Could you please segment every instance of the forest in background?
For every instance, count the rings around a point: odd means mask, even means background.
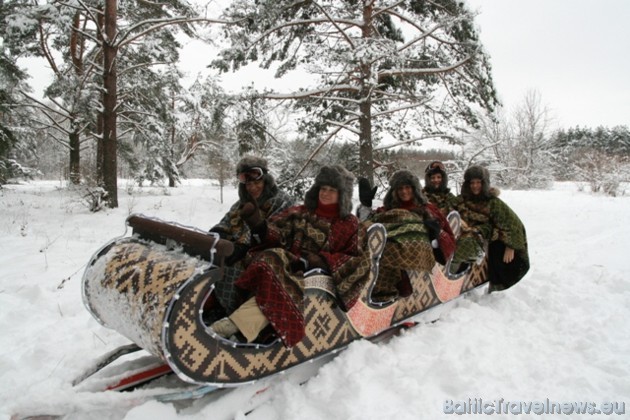
[[[474,28],[474,17],[462,3],[448,0],[434,3],[410,2],[393,9],[380,2],[357,9],[355,2],[305,4],[286,1],[231,1],[203,10],[177,0],[161,4],[101,2],[62,3],[12,0],[1,3],[0,110],[0,184],[28,178],[63,179],[96,199],[95,210],[103,203],[115,207],[116,180],[133,179],[138,187],[147,184],[175,187],[182,178],[214,178],[221,184],[232,182],[235,163],[247,152],[268,158],[281,185],[296,196],[301,196],[320,165],[339,163],[383,186],[393,170],[407,168],[422,176],[425,165],[436,158],[445,161],[455,183],[469,164],[488,165],[497,185],[513,188],[546,188],[554,179],[588,182],[592,190],[612,195],[623,194],[620,183],[630,180],[630,132],[626,126],[556,129],[539,92],[529,91],[519,106],[507,113],[497,101],[489,62]],[[221,86],[220,74],[252,63],[275,68],[279,78],[299,69],[320,77],[314,88],[300,87],[289,94],[244,88],[242,92],[227,94]],[[208,49],[219,52],[208,64],[216,70],[183,87],[179,62],[180,36],[208,41]],[[31,56],[46,58],[55,76],[42,101],[31,94],[27,71],[19,67],[18,59]]]

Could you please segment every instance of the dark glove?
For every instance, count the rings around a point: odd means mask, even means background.
[[[264,221],[261,214],[256,202],[246,202],[242,207],[239,212],[240,217],[244,220],[251,229],[253,229],[259,225]]]
[[[365,206],[371,208],[373,199],[375,196],[378,187],[376,186],[372,188],[370,184],[368,179],[364,177],[360,177],[358,182],[359,186],[359,195],[360,203]]]
[[[291,271],[295,273],[300,272],[304,272],[308,269],[306,267],[307,262],[304,258],[300,258],[295,260],[290,263],[290,267]]]
[[[249,248],[248,246],[241,244],[234,244],[234,249],[232,254],[225,259],[225,265],[232,266],[239,261],[245,257]]]
[[[308,269],[320,268],[326,271],[330,271],[327,262],[319,255],[310,251],[305,251],[303,254],[303,258],[305,258],[308,264]]]
[[[227,239],[227,235],[225,231],[215,226],[208,231],[211,233],[215,233],[219,235],[219,238],[223,239]]]
[[[267,233],[267,224],[260,211],[256,202],[248,202],[244,204],[239,212],[240,217],[244,220],[251,230],[252,238],[255,243],[260,243],[264,241]]]
[[[426,229],[431,240],[435,240],[439,238],[439,236],[441,229],[439,223],[434,219],[425,219],[423,222]]]

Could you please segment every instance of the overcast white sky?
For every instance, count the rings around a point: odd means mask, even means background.
[[[491,57],[494,81],[505,107],[509,109],[520,103],[528,90],[534,89],[540,94],[542,104],[548,106],[558,125],[564,127],[583,126],[587,127],[625,125],[630,127],[630,0],[466,0],[471,8],[479,12],[476,21],[481,33],[481,40]]]

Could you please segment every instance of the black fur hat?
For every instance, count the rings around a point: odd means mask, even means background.
[[[309,210],[314,211],[317,207],[319,199],[319,189],[323,186],[329,186],[338,190],[340,217],[343,218],[352,213],[352,197],[353,191],[354,175],[341,165],[335,165],[333,166],[323,166],[320,170],[315,179],[314,185],[306,192],[304,204]]]
[[[254,168],[261,168],[263,171],[264,188],[262,193],[258,200],[259,204],[261,204],[270,198],[276,195],[278,188],[273,177],[268,170],[268,164],[267,160],[261,157],[257,157],[252,155],[246,155],[241,158],[236,167],[236,175],[251,169]],[[239,183],[238,194],[239,192],[239,199],[243,202],[252,200],[248,192],[247,192],[245,184]]]
[[[480,179],[482,182],[482,189],[479,198],[489,198],[493,196],[498,196],[499,192],[498,190],[490,187],[490,175],[488,169],[480,166],[471,166],[464,172],[464,182],[461,188],[461,194],[464,199],[473,199],[476,197],[471,193],[470,184],[471,180],[476,179]]]
[[[448,187],[448,176],[445,170],[442,162],[438,161],[433,161],[426,167],[425,172],[425,181],[424,185],[426,191],[433,192],[449,192],[450,190]],[[438,173],[442,175],[442,179],[439,187],[435,189],[432,185],[430,181],[431,175]]]
[[[405,185],[410,185],[413,189],[414,200],[417,205],[422,205],[427,203],[427,199],[422,193],[418,177],[407,170],[398,170],[393,174],[389,180],[389,188],[383,200],[384,206],[387,210],[399,207],[399,201],[397,196],[395,193],[398,188]]]

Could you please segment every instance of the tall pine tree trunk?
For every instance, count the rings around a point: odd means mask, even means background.
[[[362,85],[359,98],[360,102],[359,109],[360,113],[359,122],[359,174],[369,179],[371,185],[374,185],[373,172],[373,152],[372,137],[371,108],[372,104],[371,99],[371,89],[372,73],[371,62],[360,64],[362,76],[361,81]],[[369,39],[372,35],[372,25],[373,3],[368,1],[363,9],[363,17],[362,38]]]
[[[74,15],[72,25],[72,30],[69,49],[73,67],[77,80],[81,80],[83,76],[83,37],[80,32],[81,28],[81,14],[78,10]],[[71,120],[71,124],[73,129],[69,136],[70,153],[69,172],[69,176],[71,183],[76,185],[80,184],[81,178],[80,155],[80,134],[77,127],[77,115],[73,113]]]
[[[117,0],[106,0],[105,2],[103,54],[104,52],[104,69],[103,80],[104,86],[103,109],[103,131],[102,135],[103,149],[103,179],[104,187],[108,195],[107,199],[110,208],[114,208],[118,207],[117,187],[117,133],[116,129],[117,123],[116,105],[117,99],[117,75],[116,66],[117,48],[115,39],[116,33],[117,5]]]
[[[169,160],[168,164],[169,164],[167,172],[168,176],[169,187],[175,187],[176,183],[174,173],[173,174],[174,169],[171,165],[171,162],[175,163],[175,158],[174,154],[176,138],[176,129],[174,121],[171,125],[170,134]],[[175,94],[171,91],[171,111],[175,116]]]
[[[69,168],[69,178],[71,183],[75,185],[79,185],[81,180],[80,161],[80,141],[79,132],[74,131],[69,134],[70,155]]]
[[[103,113],[99,112],[97,115],[96,128],[97,133],[96,162],[95,166],[96,172],[96,182],[99,187],[104,187],[104,182],[103,163],[104,159],[103,136]],[[99,39],[102,45],[104,44],[102,33],[104,29],[104,15],[102,7],[99,5],[99,12],[97,16],[98,26],[101,30],[99,33]],[[100,99],[101,104],[104,103],[104,95],[101,90]]]

